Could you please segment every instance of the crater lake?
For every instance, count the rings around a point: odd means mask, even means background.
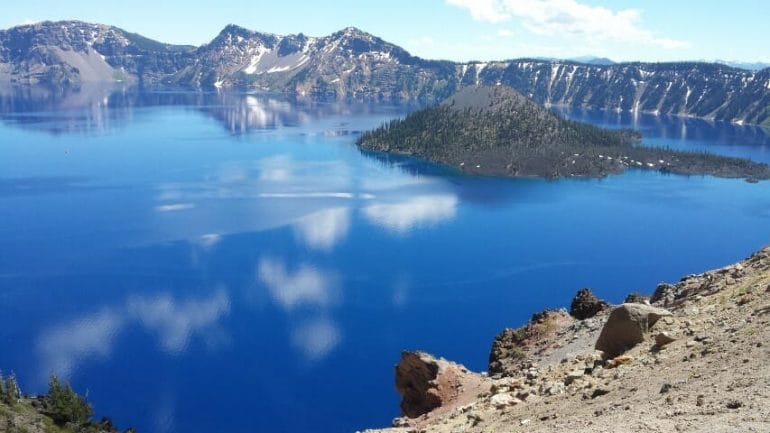
[[[279,95],[140,91],[86,86],[78,91],[53,92],[37,88],[3,88],[0,102],[0,367],[16,373],[25,392],[45,393],[50,372],[68,380],[96,406],[98,416],[109,414],[119,427],[135,426],[140,433],[348,432],[389,423],[399,413],[392,369],[403,349],[421,349],[462,363],[476,371],[486,370],[490,341],[500,329],[521,325],[536,310],[564,307],[581,286],[614,303],[633,291],[650,294],[658,283],[737,261],[770,242],[770,183],[634,171],[601,179],[548,180],[469,177],[421,161],[364,155],[353,145],[358,134],[415,108],[386,103],[297,101]],[[770,134],[759,128],[671,117],[557,108],[566,117],[612,128],[631,127],[643,132],[643,144],[717,153],[770,163]]]

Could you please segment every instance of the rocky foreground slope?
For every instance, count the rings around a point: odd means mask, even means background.
[[[579,293],[572,305],[571,315],[564,310],[537,313],[528,324],[518,329],[506,329],[495,339],[490,359],[490,374],[471,373],[463,366],[419,352],[405,352],[396,370],[398,391],[402,394],[402,417],[394,419],[394,427],[369,433],[532,432],[770,432],[770,314],[770,248],[765,248],[740,263],[700,274],[687,276],[677,283],[659,285],[650,299],[632,294],[622,306],[605,306],[586,292]]]
[[[688,116],[770,126],[770,68],[752,72],[720,64],[696,62],[588,64],[571,61],[527,59],[463,63],[422,59],[389,42],[352,27],[321,37],[261,33],[233,25],[226,26],[210,43],[197,47],[163,44],[112,26],[71,21],[37,23],[0,31],[0,80],[31,84],[65,85],[98,81],[133,81],[148,85],[160,84],[208,89],[220,88],[255,89],[318,96],[442,100],[465,86],[506,84],[543,105],[560,105]]]

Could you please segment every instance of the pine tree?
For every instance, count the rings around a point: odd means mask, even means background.
[[[13,373],[9,376],[4,378],[1,372],[0,374],[0,401],[8,405],[13,405],[17,403],[21,397],[21,393],[15,376]]]
[[[4,394],[4,401],[6,404],[13,405],[17,403],[21,397],[21,392],[16,378],[13,372],[10,376],[5,379]]]
[[[63,425],[68,423],[81,424],[86,423],[93,414],[93,409],[85,400],[74,391],[69,383],[62,384],[56,375],[52,374],[49,381],[49,391],[47,396],[48,404],[47,413],[58,424]]]

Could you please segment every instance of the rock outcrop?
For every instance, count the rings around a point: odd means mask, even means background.
[[[534,314],[527,324],[517,329],[506,328],[495,337],[489,356],[489,374],[495,376],[515,376],[530,368],[528,359],[532,354],[545,349],[554,343],[550,337],[555,332],[562,329],[572,322],[571,317],[563,310],[547,310]]]
[[[440,368],[438,360],[427,354],[419,352],[403,352],[400,362],[396,365],[396,387],[402,398],[400,406],[402,415],[409,417],[416,417],[431,411],[442,404],[442,397],[438,379]]]
[[[626,303],[621,305],[613,310],[603,328],[595,345],[596,349],[601,351],[611,358],[622,354],[645,340],[645,336],[659,319],[672,315],[669,311],[643,304]]]
[[[395,369],[396,379],[396,389],[402,397],[400,405],[402,417],[415,418],[428,413],[437,408],[451,404],[463,398],[463,391],[474,390],[487,381],[485,377],[469,371],[464,366],[441,359],[436,358],[429,354],[422,352],[414,352],[404,351]]]
[[[571,302],[570,311],[570,315],[579,320],[583,320],[594,316],[609,305],[608,303],[596,297],[589,288],[582,288],[577,293]]]

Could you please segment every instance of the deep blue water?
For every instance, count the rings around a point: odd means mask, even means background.
[[[388,424],[398,413],[398,397],[393,388],[393,367],[402,349],[421,348],[483,371],[493,336],[503,327],[519,325],[538,309],[565,306],[579,287],[590,286],[601,296],[618,303],[631,291],[651,292],[657,283],[732,262],[770,242],[770,184],[635,171],[601,180],[518,180],[463,177],[416,161],[385,161],[361,154],[352,144],[356,133],[406,112],[409,108],[385,105],[308,102],[261,95],[132,92],[89,89],[62,95],[36,89],[4,93],[0,103],[0,368],[16,372],[26,392],[44,392],[50,371],[65,377],[120,426],[136,426],[140,432],[345,432]],[[564,115],[612,127],[638,127],[648,144],[712,151],[770,162],[770,137],[761,129],[687,119],[569,110]]]

